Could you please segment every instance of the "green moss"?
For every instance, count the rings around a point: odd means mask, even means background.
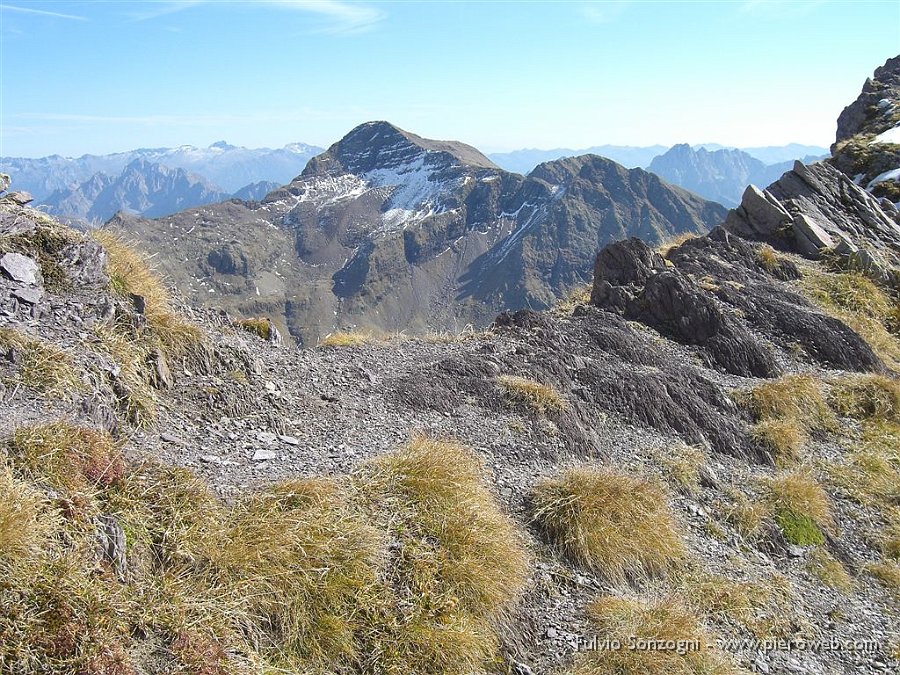
[[[786,539],[792,544],[800,546],[811,546],[824,544],[825,540],[822,532],[814,520],[808,516],[797,513],[791,510],[779,510],[775,516],[776,522],[781,529]]]

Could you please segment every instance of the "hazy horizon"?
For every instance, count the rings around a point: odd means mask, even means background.
[[[893,1],[746,0],[727,2],[596,1],[592,2],[345,2],[334,0],[87,2],[76,1],[4,2],[0,8],[0,156],[76,156],[185,145],[205,147],[221,139],[238,146],[278,148],[295,141],[326,148],[359,123],[382,118],[424,137],[463,141],[489,154],[515,150],[717,143],[729,147],[781,146],[790,143],[828,147],[833,140],[836,118],[877,66],[900,51],[900,3]]]

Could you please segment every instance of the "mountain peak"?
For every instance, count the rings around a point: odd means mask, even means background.
[[[209,146],[210,149],[232,150],[237,148],[237,146],[232,145],[223,140],[214,143]]]
[[[427,139],[402,129],[389,122],[381,120],[363,123],[353,129],[324,153],[310,162],[303,175],[314,175],[326,173],[350,173],[358,175],[380,169],[389,169],[427,158],[430,165],[448,165],[457,164],[472,168],[495,169],[499,168],[476,148],[460,142]]]

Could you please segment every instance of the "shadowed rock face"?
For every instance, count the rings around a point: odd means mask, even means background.
[[[864,340],[842,322],[820,313],[801,297],[773,283],[775,279],[797,278],[799,274],[793,264],[782,262],[770,272],[759,263],[753,245],[717,227],[709,236],[690,240],[670,251],[666,259],[673,267],[665,270],[665,261],[642,242],[634,240],[612,244],[598,254],[592,300],[594,305],[619,313],[627,319],[638,321],[683,344],[700,346],[706,363],[734,375],[772,377],[781,372],[768,341],[787,349],[792,344],[800,343],[810,357],[824,365],[858,371],[877,371],[884,367]],[[622,283],[610,283],[611,278]]]
[[[475,149],[460,143],[426,140],[381,121],[361,125],[310,163],[301,176],[257,202],[218,204],[151,221],[120,215],[113,224],[157,254],[156,263],[191,300],[246,315],[267,314],[307,345],[333,330],[357,326],[393,331],[460,330],[467,324],[485,326],[503,309],[545,308],[590,276],[595,254],[607,242],[634,234],[654,242],[683,232],[702,233],[722,220],[726,210],[640,170],[629,170],[597,156],[571,158],[541,165],[527,178],[500,170]]]

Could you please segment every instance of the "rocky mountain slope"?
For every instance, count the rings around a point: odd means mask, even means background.
[[[350,332],[306,351],[282,344],[268,321],[242,322],[171,299],[140,257],[105,230],[88,239],[8,197],[0,204],[0,671],[64,673],[341,673],[657,675],[712,673],[857,674],[894,672],[898,663],[898,440],[900,436],[900,320],[889,267],[873,281],[840,257],[823,259],[800,237],[809,223],[864,250],[898,252],[886,211],[832,168],[817,164],[760,194],[767,207],[735,209],[715,230],[659,253],[637,238],[608,244],[594,259],[590,293],[544,312],[503,312],[485,332],[385,339]],[[455,222],[481,222],[485,201],[458,197],[481,190],[503,209],[530,209],[521,239],[577,235],[582,209],[606,204],[603,232],[622,232],[627,194],[641,194],[648,233],[687,204],[656,177],[593,157],[546,164],[528,179],[499,171],[469,147],[426,142],[384,124],[359,128],[256,210],[236,202],[187,212],[197,232],[214,231],[223,214],[265,236],[264,245],[299,252],[310,268],[342,256],[337,244],[300,247],[314,235],[371,241],[375,252],[385,238],[404,251],[404,232],[423,224],[451,239]],[[231,242],[205,263],[233,272],[253,263]],[[392,185],[397,172],[442,177]],[[777,210],[781,219],[773,232],[756,227]],[[509,249],[522,262],[536,242]],[[365,153],[376,133],[384,140],[378,153]],[[319,231],[309,225],[304,209],[323,221]],[[276,279],[282,268],[274,257],[266,270]]]
[[[180,169],[174,169],[139,158],[128,164],[118,176],[111,177],[100,172],[75,188],[56,190],[40,203],[47,211],[68,221],[80,221],[99,225],[120,211],[153,217],[171,214],[185,208],[223,201],[231,196],[199,175]]]
[[[29,191],[39,203],[56,190],[67,190],[87,181],[98,172],[114,177],[137,159],[198,174],[227,192],[234,192],[251,183],[266,180],[283,184],[300,173],[309,159],[321,152],[321,148],[301,143],[293,143],[278,149],[262,148],[254,149],[235,146],[222,141],[205,148],[184,145],[174,148],[146,148],[106,155],[86,155],[76,158],[68,158],[57,155],[40,158],[0,157],[0,170],[13,176],[17,189]]]
[[[713,201],[731,207],[739,205],[744,190],[748,184],[767,185],[775,181],[786,171],[790,169],[793,162],[767,165],[743,151],[735,149],[720,149],[711,151],[701,148],[694,149],[685,143],[674,146],[665,153],[654,158],[648,167],[649,171],[655,173],[665,180]],[[820,157],[802,157],[803,163],[811,163]]]
[[[832,147],[832,164],[877,196],[886,198],[894,203],[900,202],[900,102],[900,55],[887,60],[885,64],[876,70],[873,78],[867,79],[857,100],[846,107],[839,117],[836,140]]]
[[[386,331],[460,329],[468,323],[484,327],[501,308],[544,307],[589,277],[594,253],[602,243],[634,233],[656,242],[681,233],[703,231],[721,220],[725,210],[639,170],[628,170],[593,155],[543,164],[527,178],[500,170],[487,158],[469,145],[425,140],[382,121],[361,125],[313,161],[296,180],[269,194],[260,204],[224,204],[191,210],[155,221],[122,216],[108,224],[156,252],[160,269],[193,301],[247,315],[265,313],[307,344],[335,330],[353,326]]]

